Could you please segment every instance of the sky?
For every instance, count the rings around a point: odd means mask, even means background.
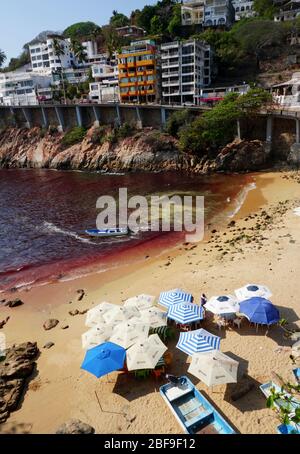
[[[0,47],[5,53],[8,59],[7,64],[11,57],[16,57],[21,53],[23,45],[31,40],[43,30],[62,31],[74,23],[84,21],[92,21],[100,25],[106,24],[111,16],[114,9],[127,15],[134,9],[140,9],[147,4],[155,4],[158,0],[24,0],[1,0],[3,4],[0,9],[1,24],[0,29]]]

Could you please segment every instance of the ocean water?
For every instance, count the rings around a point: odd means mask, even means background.
[[[83,233],[87,228],[96,228],[96,219],[99,212],[96,207],[97,198],[106,194],[117,198],[119,188],[128,188],[128,196],[141,195],[149,197],[156,195],[205,195],[205,224],[218,223],[236,213],[253,184],[250,176],[238,175],[195,176],[175,172],[169,173],[106,174],[82,172],[69,172],[45,170],[0,170],[0,291],[27,286],[41,285],[52,280],[67,280],[93,271],[102,272],[125,261],[127,256],[141,258],[148,254],[157,254],[184,241],[184,232],[150,232],[145,230],[127,237],[100,239],[89,238]]]

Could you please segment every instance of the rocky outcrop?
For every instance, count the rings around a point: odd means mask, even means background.
[[[55,319],[50,319],[46,321],[45,321],[43,325],[43,328],[47,331],[49,331],[56,327],[59,323],[59,321]]]
[[[18,346],[14,346],[6,351],[6,356],[0,363],[0,423],[5,422],[8,418],[11,412],[16,410],[24,393],[28,379],[33,373],[36,365],[35,361],[39,353],[39,351],[36,343],[25,343]]]
[[[130,137],[120,140],[116,143],[105,142],[101,145],[93,143],[93,128],[89,131],[82,142],[65,149],[61,146],[62,135],[58,133],[52,134],[48,133],[43,137],[39,128],[28,129],[8,129],[0,135],[0,168],[49,168],[63,170],[86,170],[107,172],[134,171],[188,170],[191,166],[191,157],[187,154],[182,153],[178,150],[176,140],[172,137],[149,128]]]
[[[95,433],[95,429],[91,426],[79,420],[73,419],[65,423],[57,429],[56,434],[78,434],[78,435],[82,434],[86,435],[90,435]]]
[[[236,172],[247,171],[252,171],[259,170],[265,167],[268,161],[270,151],[266,145],[266,144],[259,140],[245,141],[236,140],[222,149],[214,161],[211,165],[211,170],[218,171]]]
[[[287,158],[288,163],[293,166],[293,167],[298,168],[300,167],[300,144],[296,143],[295,143],[291,146],[290,151],[290,152]]]

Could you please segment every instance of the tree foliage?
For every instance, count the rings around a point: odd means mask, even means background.
[[[3,65],[6,59],[6,56],[4,52],[0,49],[0,67]]]
[[[129,25],[130,25],[130,21],[128,17],[127,16],[119,12],[115,10],[114,9],[112,17],[110,19],[110,25],[111,25],[116,28],[123,27]]]
[[[255,11],[257,12],[259,16],[265,19],[273,20],[275,14],[277,9],[274,5],[272,0],[254,0],[254,2],[253,6]]]
[[[67,38],[79,40],[88,39],[93,38],[94,40],[96,36],[101,34],[101,28],[93,22],[88,21],[86,22],[80,22],[72,25],[67,28],[63,33],[63,35]]]

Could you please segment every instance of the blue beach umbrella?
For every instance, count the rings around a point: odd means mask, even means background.
[[[250,322],[263,325],[271,325],[277,323],[280,319],[280,315],[278,310],[270,301],[259,297],[251,298],[241,303],[240,304],[240,313],[244,315],[248,318]]]
[[[220,337],[214,335],[203,329],[201,329],[194,331],[181,333],[177,347],[179,349],[188,355],[192,355],[196,353],[202,353],[214,350],[219,350],[221,341]]]
[[[160,294],[159,303],[161,305],[168,308],[176,304],[186,303],[190,303],[194,300],[192,295],[187,293],[180,289],[176,289],[167,292],[163,292]]]
[[[173,320],[178,323],[183,324],[187,324],[198,321],[203,319],[203,312],[204,314],[203,308],[195,304],[185,303],[177,304],[170,307],[167,317]]]
[[[122,347],[113,343],[107,342],[87,351],[85,358],[80,368],[89,372],[99,378],[113,372],[123,368],[126,356],[126,350]]]

